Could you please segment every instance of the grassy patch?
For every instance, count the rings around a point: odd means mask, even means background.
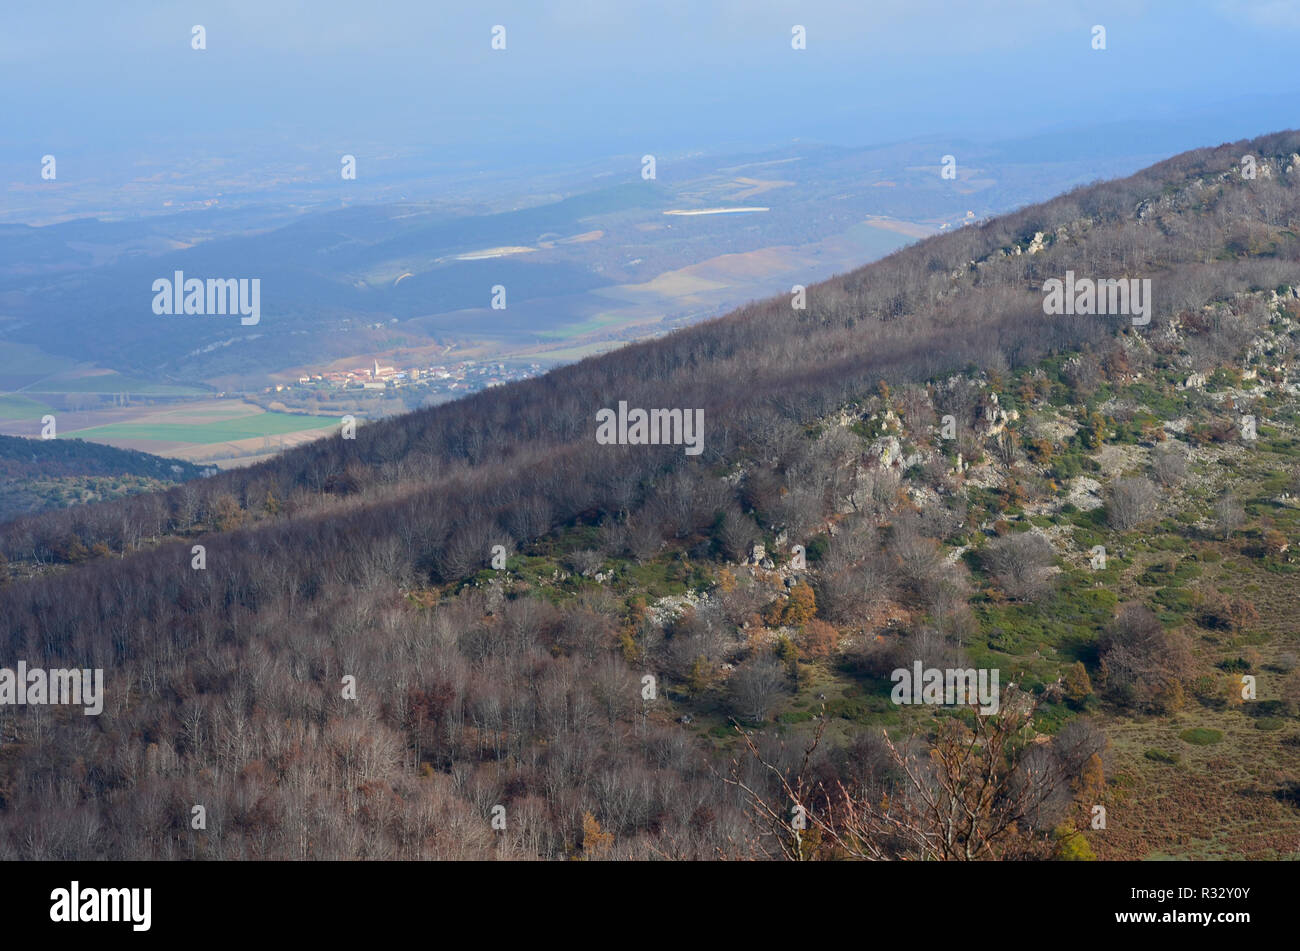
[[[52,408],[46,404],[25,397],[13,395],[9,396],[0,396],[0,419],[26,419],[39,420],[42,415],[55,412]]]
[[[1175,765],[1179,762],[1180,758],[1179,754],[1170,753],[1154,748],[1149,748],[1144,753],[1144,758],[1151,761],[1168,765]]]
[[[117,423],[76,431],[75,435],[88,440],[131,439],[207,444],[236,441],[270,435],[286,434],[321,428],[338,424],[339,417],[314,417],[273,412],[263,412],[221,421],[196,424],[170,423]]]

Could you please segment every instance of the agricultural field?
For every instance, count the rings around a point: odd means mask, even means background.
[[[266,411],[242,400],[208,400],[170,408],[122,408],[121,418],[81,428],[59,429],[62,435],[223,467],[248,463],[254,457],[321,438],[337,428],[338,419]]]
[[[196,386],[149,380],[46,353],[34,346],[4,341],[0,346],[0,400],[13,400],[27,394],[54,396],[66,394],[101,395],[131,394],[136,396],[175,397],[204,396],[208,391]],[[25,404],[17,403],[0,410],[0,419],[16,418],[13,414],[26,412]]]

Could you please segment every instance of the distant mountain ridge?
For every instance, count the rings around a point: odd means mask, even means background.
[[[996,148],[924,140],[857,150],[810,144],[753,154],[659,159],[656,179],[642,181],[638,159],[620,177],[605,176],[504,209],[439,202],[402,202],[308,211],[291,220],[261,207],[115,222],[72,221],[40,228],[0,225],[0,341],[13,340],[124,372],[147,373],[169,382],[236,378],[397,347],[488,340],[515,347],[561,340],[588,322],[649,324],[649,333],[765,296],[782,285],[741,269],[728,281],[684,279],[675,272],[718,256],[766,251],[788,257],[791,282],[809,283],[901,247],[910,238],[864,223],[904,215],[909,226],[929,229],[1001,211],[1084,180],[1093,166],[1077,161],[1019,161]],[[150,312],[151,283],[178,270],[197,278],[260,278],[266,319],[251,329],[218,319],[157,318]],[[768,207],[761,215],[664,217],[664,211],[739,205]],[[960,157],[956,181],[938,175],[943,153],[955,149]],[[493,286],[506,287],[510,304],[501,311],[487,306]],[[502,246],[525,250],[487,259],[465,257]]]
[[[141,491],[200,477],[205,470],[189,462],[75,439],[31,439],[0,435],[0,522],[47,508],[91,498],[101,501],[127,494],[127,490]],[[108,480],[114,477],[132,477],[130,484],[118,491],[108,484],[91,485],[89,480]]]

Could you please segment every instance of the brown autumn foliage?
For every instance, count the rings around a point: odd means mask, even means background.
[[[584,815],[600,823],[608,857],[717,857],[748,838],[745,797],[718,779],[711,748],[643,695],[643,677],[686,678],[700,658],[711,675],[752,650],[735,622],[771,599],[701,610],[675,628],[603,596],[556,605],[536,591],[492,585],[485,575],[494,545],[513,553],[562,526],[591,529],[583,549],[649,562],[670,542],[690,555],[672,564],[675,584],[691,579],[691,563],[738,554],[757,532],[822,533],[827,516],[846,516],[808,590],[828,622],[848,624],[891,603],[958,627],[964,578],[939,556],[944,526],[913,513],[897,470],[865,459],[851,440],[812,431],[831,411],[888,399],[919,425],[929,418],[911,386],[935,385],[935,410],[957,417],[967,463],[985,451],[968,431],[981,419],[978,387],[943,380],[970,365],[1004,370],[1072,350],[1086,355],[1065,377],[1079,393],[1135,366],[1112,346],[1116,325],[1094,317],[1043,317],[1041,282],[1070,268],[1158,276],[1152,332],[1233,294],[1292,281],[1300,251],[1281,231],[1300,227],[1300,189],[1279,178],[1244,183],[1232,176],[1241,153],[1280,157],[1300,148],[1300,134],[1286,133],[1181,155],[1122,181],[1081,188],[1050,202],[918,243],[869,266],[809,288],[807,311],[791,312],[787,297],[751,304],[725,317],[456,402],[360,427],[355,440],[324,439],[253,466],[156,492],[0,524],[0,549],[12,578],[0,591],[4,654],[34,666],[103,668],[108,689],[102,716],[61,716],[46,707],[0,708],[0,858],[415,858],[564,857],[583,839]],[[1140,622],[1113,630],[1103,658],[1105,692],[1128,703],[1175,704],[1188,660],[1181,637]],[[625,399],[631,406],[703,408],[707,439],[699,458],[671,446],[600,446],[593,441],[594,412]],[[901,793],[869,768],[893,760],[885,746],[858,739],[814,762],[822,789]],[[1195,370],[1217,367],[1262,317],[1246,312],[1207,316],[1192,335]],[[950,843],[950,853],[1033,854],[1041,832],[1014,807],[994,835]],[[730,696],[751,714],[766,717],[786,671],[755,660]],[[1245,219],[1276,235],[1270,256],[1223,255],[1226,222]],[[1063,227],[1072,235],[1034,255],[998,255],[1004,248]],[[910,810],[919,816],[938,778],[918,775]],[[1013,802],[1037,806],[1006,772],[992,771]],[[206,806],[204,835],[190,827],[194,805]],[[206,568],[191,568],[192,545],[206,547]],[[490,827],[496,805],[505,806],[505,830]],[[358,699],[344,699],[343,678],[355,677]]]

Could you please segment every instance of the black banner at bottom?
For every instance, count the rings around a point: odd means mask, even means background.
[[[981,928],[1032,927],[1085,932],[1164,934],[1178,941],[1194,930],[1230,942],[1262,927],[1271,933],[1298,922],[1293,863],[849,863],[789,864],[737,863],[74,863],[0,863],[0,887],[9,936],[41,932],[84,938],[110,934],[125,940],[203,936],[375,937],[376,930],[434,919],[453,925],[489,928],[493,939],[517,929],[522,938],[583,931],[592,936],[664,928],[664,939],[683,927],[696,939],[732,940],[737,931],[760,927],[769,939],[786,923],[805,934],[818,916],[848,916],[869,923],[871,939],[915,940],[934,926],[973,939]]]

